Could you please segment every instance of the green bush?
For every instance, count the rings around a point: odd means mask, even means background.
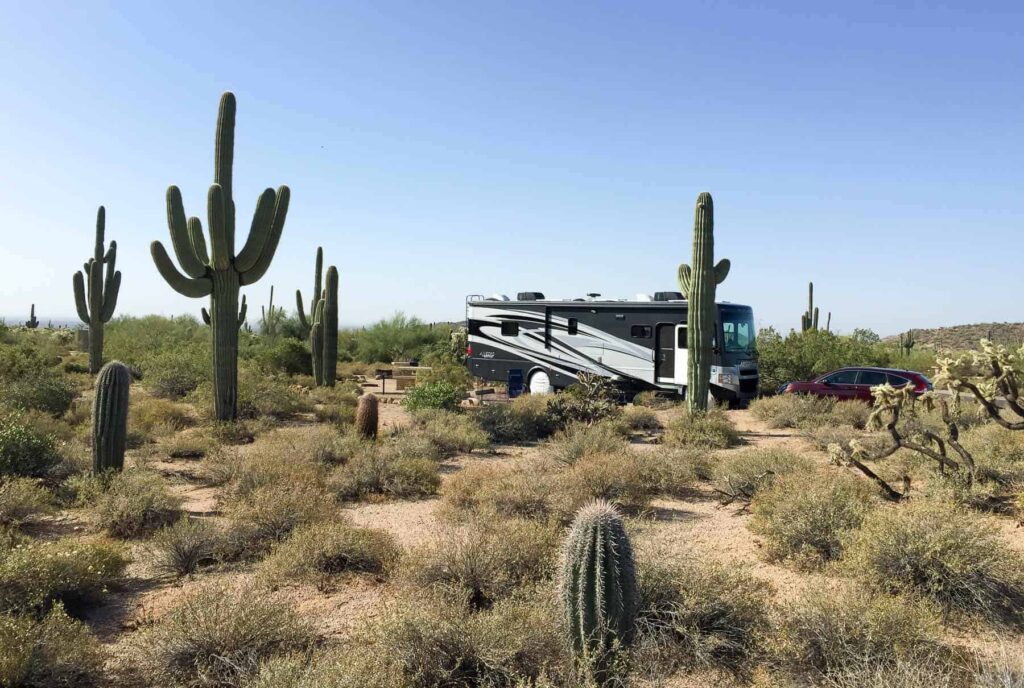
[[[0,404],[15,409],[33,409],[58,417],[69,409],[77,393],[73,385],[58,374],[46,372],[9,380],[0,379]]]
[[[280,337],[277,342],[257,347],[250,354],[255,361],[263,368],[273,373],[293,375],[312,375],[312,361],[310,351],[303,341],[287,337]]]
[[[400,360],[424,359],[432,349],[448,345],[450,330],[446,327],[433,327],[414,317],[408,317],[400,312],[387,319],[382,320],[367,328],[343,331],[339,335],[339,353],[340,357],[347,353],[352,359],[366,363],[382,362],[387,363]]]
[[[706,412],[691,412],[683,410],[670,420],[664,436],[664,442],[670,446],[715,449],[725,449],[739,444],[741,438],[726,414],[720,410],[710,410]]]
[[[154,396],[167,399],[179,399],[193,392],[212,376],[211,367],[212,356],[208,343],[190,342],[178,348],[168,348],[143,358],[139,361],[144,373],[143,383]]]
[[[1019,626],[1024,622],[1024,565],[1020,556],[1006,545],[998,527],[989,520],[958,506],[921,499],[895,508],[878,509],[866,517],[861,528],[852,534],[845,560],[848,570],[872,588],[883,592],[912,594],[936,602],[946,611],[977,615]]]
[[[11,413],[5,416],[0,416],[0,475],[8,475],[34,477],[44,477],[61,463],[61,458],[56,449],[54,439],[51,435],[42,434],[36,429],[23,422],[20,415],[16,413]]]
[[[0,478],[0,526],[16,524],[35,516],[49,513],[54,510],[54,496],[35,479],[27,478]]]
[[[435,494],[440,484],[440,479],[437,461],[429,458],[409,458],[383,448],[377,447],[356,456],[345,465],[335,470],[327,483],[339,501],[355,501],[375,496],[402,499],[415,499]]]
[[[148,544],[148,548],[154,568],[158,571],[178,576],[193,574],[202,565],[215,561],[220,536],[217,528],[209,521],[185,516],[173,524],[158,530]]]
[[[165,481],[159,474],[145,469],[135,468],[113,475],[103,493],[98,497],[95,507],[99,524],[111,535],[124,538],[136,537],[177,520],[181,513],[181,498],[169,492]]]
[[[608,379],[600,376],[582,373],[578,383],[549,398],[548,405],[548,413],[555,428],[563,428],[575,423],[592,424],[617,417],[622,410],[613,398],[614,392]]]
[[[454,412],[459,410],[459,405],[464,395],[463,390],[446,381],[439,381],[419,384],[409,390],[403,404],[409,411],[413,412],[423,409],[436,409]]]
[[[301,580],[313,583],[321,590],[329,590],[336,579],[346,574],[366,574],[383,580],[394,570],[402,551],[392,535],[382,530],[355,527],[347,523],[335,521],[327,523],[314,523],[298,529],[286,540],[277,545],[263,564],[263,571],[273,580],[279,582]]]
[[[321,487],[309,484],[281,484],[258,486],[240,499],[230,504],[228,512],[233,522],[221,544],[221,557],[227,559],[248,559],[266,553],[274,543],[285,539],[297,528],[330,518],[334,512],[333,501]]]
[[[101,684],[105,657],[100,645],[84,624],[69,617],[58,603],[41,619],[24,615],[0,614],[0,686],[15,688],[82,688]]]
[[[719,490],[742,501],[750,501],[759,491],[768,487],[777,479],[786,474],[813,474],[813,463],[803,456],[785,449],[773,448],[749,449],[723,456],[714,468],[714,476]]]
[[[523,395],[507,404],[487,404],[474,411],[474,417],[488,435],[492,442],[499,444],[511,444],[536,441],[550,436],[554,430],[554,424],[548,412],[547,400],[541,396]]]
[[[620,453],[625,447],[626,443],[612,423],[601,423],[590,425],[582,423],[571,423],[554,434],[545,447],[547,455],[559,463],[570,465],[586,456],[608,453]]]
[[[751,530],[765,538],[766,552],[770,559],[790,561],[800,568],[814,569],[840,557],[844,538],[851,531],[859,527],[873,505],[874,489],[868,482],[848,474],[828,471],[807,475],[789,473],[777,478],[770,487],[758,492],[752,503],[753,518],[750,523]]]
[[[824,373],[846,366],[888,366],[892,361],[894,351],[890,348],[879,344],[877,336],[868,331],[856,331],[853,335],[843,336],[823,330],[803,332],[791,331],[785,338],[772,328],[759,330],[756,340],[761,389],[764,394],[774,394],[779,386],[786,382],[809,380]]]
[[[54,541],[34,541],[12,547],[0,549],[0,612],[18,612],[42,609],[57,601],[63,601],[70,605],[94,600],[114,584],[121,580],[128,559],[123,549],[112,543],[101,541],[85,542],[68,538]]]
[[[402,428],[397,432],[398,436],[414,434],[426,439],[434,446],[441,457],[449,457],[462,453],[468,453],[476,449],[486,449],[489,445],[488,436],[472,417],[447,411],[432,409],[423,409],[413,414],[413,426],[409,429]]]

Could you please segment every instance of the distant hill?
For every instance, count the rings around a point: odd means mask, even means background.
[[[986,338],[1003,345],[1016,348],[1024,344],[1024,323],[981,323],[928,329],[914,329],[916,344],[930,347],[942,351],[964,350],[977,348],[980,339]],[[898,335],[885,338],[885,341],[898,341]]]

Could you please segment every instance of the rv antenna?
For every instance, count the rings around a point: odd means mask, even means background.
[[[601,294],[599,293],[589,293],[588,292],[587,297],[594,301],[596,298],[601,296]]]

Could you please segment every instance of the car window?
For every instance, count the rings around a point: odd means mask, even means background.
[[[856,384],[858,371],[854,370],[849,370],[847,371],[840,371],[832,374],[823,379],[823,382],[831,384]]]
[[[888,374],[888,383],[892,386],[896,388],[902,387],[909,383],[908,379],[904,377],[892,374]]]
[[[887,381],[887,375],[884,373],[876,371],[861,371],[858,380],[858,384],[874,386],[885,384]]]

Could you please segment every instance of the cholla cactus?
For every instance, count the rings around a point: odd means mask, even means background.
[[[638,605],[638,596],[632,548],[621,515],[613,506],[601,499],[582,507],[576,515],[565,543],[559,587],[570,645],[576,657],[600,679],[615,651],[631,641]]]
[[[1024,430],[1024,407],[1020,395],[1024,372],[1024,345],[1015,352],[983,338],[978,350],[965,353],[955,357],[947,357],[937,361],[938,372],[935,379],[935,387],[950,390],[955,404],[959,403],[961,394],[968,391],[982,406],[991,420],[1009,430]],[[1003,405],[1020,419],[1016,421],[1007,419],[1000,413],[999,404]]]

